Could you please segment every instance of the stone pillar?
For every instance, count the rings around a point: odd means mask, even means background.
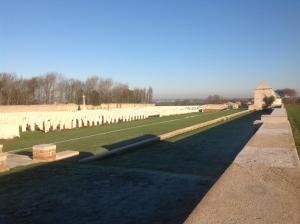
[[[2,152],[3,146],[4,145],[0,145],[0,172],[3,172],[8,170],[6,162],[7,160],[7,154]]]
[[[46,161],[54,161],[56,158],[56,145],[52,144],[43,144],[39,145],[34,145],[32,148],[33,156],[33,160]]]
[[[82,96],[83,101],[81,110],[86,110],[85,97],[85,95]]]

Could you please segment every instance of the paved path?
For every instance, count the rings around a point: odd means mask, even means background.
[[[255,224],[257,223],[300,224],[300,166],[291,130],[284,107],[281,109],[275,109],[272,115],[263,117],[264,122],[262,126],[250,140],[231,165],[204,198],[185,222],[187,224],[219,223],[226,224],[236,223]]]

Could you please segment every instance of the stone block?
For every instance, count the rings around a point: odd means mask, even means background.
[[[33,151],[33,158],[34,160],[45,161],[54,161],[56,158],[56,145],[52,144],[42,144],[40,145],[34,145],[32,149]]]
[[[6,153],[0,153],[0,172],[6,171],[8,170],[6,162],[7,161],[7,157]]]

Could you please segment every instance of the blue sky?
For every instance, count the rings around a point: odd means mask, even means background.
[[[96,75],[127,83],[132,87],[153,86],[156,98],[171,98],[204,97],[210,94],[219,94],[229,97],[251,97],[254,88],[262,80],[266,80],[275,88],[292,87],[300,91],[300,1],[277,0],[263,1],[241,1],[161,0],[118,0],[101,1],[55,0],[25,0],[0,0],[0,71],[13,72],[24,77],[29,77],[52,71],[57,71],[70,78],[84,79],[89,76]]]

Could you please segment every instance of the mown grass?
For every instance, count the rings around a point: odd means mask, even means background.
[[[286,107],[288,115],[289,120],[292,127],[293,134],[296,146],[298,153],[299,157],[300,155],[300,105],[287,105]]]
[[[259,119],[261,115],[260,111],[236,118],[232,121],[220,123],[208,126],[192,132],[186,133],[152,145],[143,147],[124,154],[92,162],[102,166],[132,168],[136,168],[148,170],[156,170],[171,173],[177,173],[193,175],[210,176],[219,176],[224,170],[233,160],[238,153],[252,136],[259,126],[253,125],[253,121]]]
[[[59,131],[50,132],[46,134],[40,131],[28,132],[22,133],[20,138],[9,140],[2,140],[2,144],[4,145],[4,151],[9,151],[21,149],[25,149],[22,151],[30,151],[32,146],[38,144],[55,143],[57,146],[57,151],[61,151],[67,149],[93,153],[107,150],[106,146],[111,144],[146,135],[158,135],[181,128],[187,127],[191,125],[203,122],[241,111],[239,110],[228,110],[212,113],[193,113],[182,115],[177,115],[165,117],[153,118],[149,118],[145,120],[135,121],[130,122],[84,128],[79,128],[71,130]]]

